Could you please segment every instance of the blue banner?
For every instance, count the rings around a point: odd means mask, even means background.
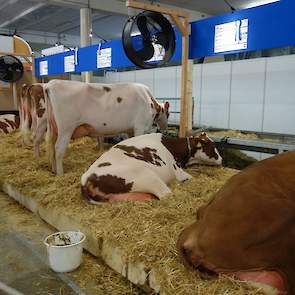
[[[218,16],[208,18],[191,23],[191,31],[189,53],[190,59],[220,54],[225,54],[249,51],[255,51],[265,49],[276,48],[295,45],[295,17],[293,16],[295,9],[295,0],[282,0],[277,2],[252,8],[237,11]],[[129,60],[124,51],[121,40],[114,40],[100,45],[94,45],[78,49],[77,53],[70,51],[46,57],[36,58],[35,66],[36,76],[58,75],[66,73],[64,57],[70,55],[75,55],[75,65],[73,73],[78,73],[84,71],[95,71],[103,69],[118,69],[124,67],[134,67],[135,65]],[[246,47],[237,50],[223,51],[214,50],[216,39],[216,26],[220,27],[221,34],[223,29],[220,25],[229,23],[234,22],[238,24],[247,23],[247,36],[246,41],[242,44]],[[97,55],[98,49],[105,49],[110,47],[111,57],[111,64],[105,63],[101,68],[97,61]],[[171,61],[181,61],[181,35],[176,29],[176,50]],[[239,38],[243,35],[238,31],[237,37]],[[46,67],[42,74],[39,69]],[[246,33],[242,31],[244,38]],[[40,65],[41,61],[46,62]]]

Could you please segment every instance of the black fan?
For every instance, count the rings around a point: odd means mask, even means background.
[[[145,11],[129,19],[125,25],[122,36],[124,50],[129,59],[136,65],[142,68],[152,68],[163,65],[170,60],[174,53],[175,49],[175,33],[170,23],[161,13]]]
[[[17,58],[14,56],[10,55],[0,56],[0,80],[6,82],[15,82],[22,78],[24,70],[22,62]]]

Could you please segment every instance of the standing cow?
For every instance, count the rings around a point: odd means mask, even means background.
[[[166,197],[171,191],[167,185],[175,180],[184,181],[192,177],[181,168],[194,164],[221,165],[222,160],[215,146],[214,142],[203,132],[199,137],[181,138],[176,138],[165,136],[159,133],[153,133],[139,136],[128,139],[114,146],[91,165],[89,169],[81,176],[82,194],[90,200],[95,202],[102,201],[133,200],[160,199]]]
[[[0,115],[0,133],[2,133],[7,134],[12,132],[13,131],[18,129],[20,125],[20,120],[19,116],[11,114],[8,114],[4,115]]]
[[[294,250],[295,242],[295,152],[287,152],[254,164],[229,179],[226,183],[214,196],[209,203],[198,210],[196,222],[189,226],[181,233],[177,245],[186,265],[200,272],[201,276],[212,277],[222,274],[232,276],[242,280],[268,285],[278,290],[282,294],[295,295],[295,254]]]
[[[21,90],[20,96],[18,102],[18,107],[20,119],[20,133],[21,131],[23,145],[30,145],[30,140],[29,135],[32,122],[31,109],[31,101],[29,97],[28,96],[28,90],[30,86],[26,84],[23,84]]]
[[[36,134],[38,126],[40,125],[42,120],[45,122],[45,127],[47,122],[45,114],[45,101],[43,91],[43,84],[39,83],[35,83],[31,85],[23,84],[22,86],[20,98],[18,102],[18,106],[20,117],[20,126],[22,137],[23,142],[26,146],[31,144],[30,135],[30,131],[33,139]]]
[[[163,107],[154,99],[148,87],[141,84],[134,83],[120,84],[108,84],[86,83],[72,81],[52,80],[43,87],[46,95],[46,106],[48,117],[48,129],[50,136],[51,147],[49,153],[51,157],[52,167],[53,171],[59,175],[63,174],[63,167],[62,162],[66,148],[71,138],[75,138],[87,135],[93,136],[114,135],[128,131],[134,132],[135,136],[150,132],[155,121],[162,130],[167,128],[168,113],[169,103],[165,103]]]

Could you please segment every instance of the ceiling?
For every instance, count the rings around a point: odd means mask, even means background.
[[[29,0],[0,0],[0,32],[4,30],[15,31],[21,35],[21,34],[27,31],[32,32],[36,31],[56,34],[59,36],[65,34],[76,36],[80,36],[80,8],[89,6],[93,7],[92,22],[94,37],[99,37],[105,39],[111,39],[120,38],[122,30],[127,18],[127,11],[124,0]],[[224,13],[230,11],[230,7],[226,4],[224,0],[158,0],[152,2],[171,5],[184,8],[198,12],[198,18],[208,15],[212,15]],[[242,9],[265,0],[226,0],[236,9]],[[103,11],[97,10],[101,8]]]

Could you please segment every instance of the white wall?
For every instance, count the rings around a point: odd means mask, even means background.
[[[284,56],[237,61],[202,64],[195,64],[193,70],[194,123],[194,124],[210,127],[235,129],[252,131],[282,133],[295,135],[295,55]],[[148,85],[156,98],[180,98],[180,77],[181,71],[180,67],[167,67],[157,69],[122,72],[108,72],[104,81],[108,83],[123,82],[138,82]],[[181,105],[176,101],[171,101],[171,110],[179,111]],[[171,115],[170,123],[179,122],[179,115]]]

